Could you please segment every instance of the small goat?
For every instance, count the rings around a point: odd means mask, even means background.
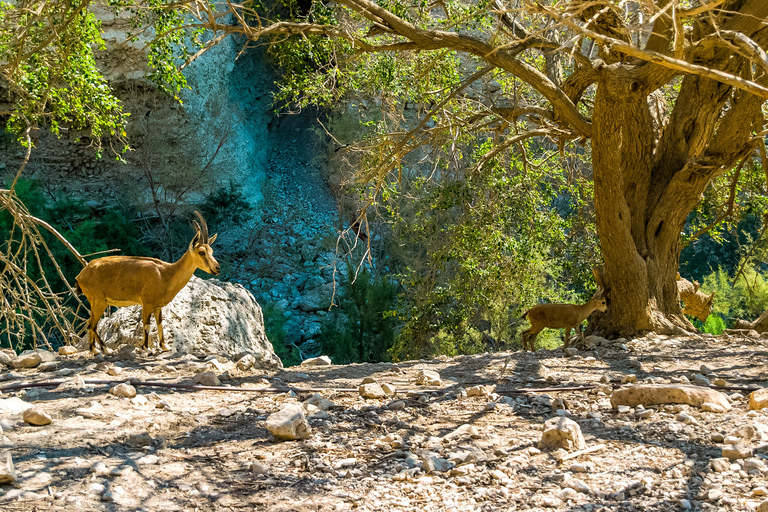
[[[523,350],[534,351],[534,341],[539,332],[545,328],[559,329],[565,328],[564,348],[568,347],[571,329],[578,329],[583,340],[583,329],[580,329],[582,323],[594,310],[607,311],[607,306],[603,288],[598,284],[597,291],[589,301],[583,305],[561,304],[540,304],[523,313],[522,318],[527,318],[531,326],[522,333],[522,340]]]
[[[91,352],[96,353],[95,347],[96,341],[103,352],[108,352],[107,348],[97,332],[97,325],[107,306],[122,307],[132,305],[141,305],[144,338],[143,347],[149,348],[150,315],[154,314],[157,325],[159,344],[162,351],[168,350],[164,340],[162,324],[162,307],[168,304],[187,283],[197,268],[217,276],[220,271],[220,264],[213,258],[211,246],[217,237],[215,233],[209,240],[207,225],[201,214],[195,211],[200,223],[193,221],[197,232],[189,245],[188,251],[175,263],[168,263],[155,258],[126,256],[108,256],[91,261],[77,276],[77,292],[84,294],[90,303],[91,313],[88,325],[88,332]]]

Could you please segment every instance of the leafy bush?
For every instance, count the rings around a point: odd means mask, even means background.
[[[219,189],[209,194],[199,206],[199,210],[202,214],[212,232],[227,226],[239,226],[248,222],[254,216],[253,207],[244,194],[241,185],[229,182],[228,186],[219,188]]]
[[[343,364],[354,362],[377,362],[389,359],[388,351],[394,343],[397,320],[394,309],[398,294],[398,285],[387,277],[375,277],[366,269],[361,270],[355,279],[354,268],[350,266],[338,297],[340,307],[333,310],[323,321],[321,332],[318,338],[321,343],[323,353],[328,354],[336,363]]]
[[[709,292],[716,291],[713,309],[713,314],[715,313],[726,319],[727,325],[732,325],[735,319],[751,320],[757,317],[768,308],[768,281],[763,273],[758,272],[754,269],[747,266],[732,285],[727,272],[722,268],[705,277],[702,287]]]
[[[707,319],[706,322],[702,323],[699,320],[695,321],[696,327],[702,332],[716,335],[720,335],[726,328],[725,322],[722,317],[716,314],[710,314]]]
[[[295,366],[300,364],[301,360],[298,349],[294,346],[287,343],[285,327],[286,323],[286,319],[281,308],[275,304],[270,302],[265,304],[262,308],[266,334],[268,339],[271,343],[276,354],[281,360],[285,367]]]

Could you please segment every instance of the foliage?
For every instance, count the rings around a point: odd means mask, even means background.
[[[354,362],[375,362],[389,360],[388,351],[394,343],[397,321],[395,308],[397,297],[398,285],[388,277],[376,277],[366,268],[361,269],[355,277],[355,269],[349,266],[338,294],[339,307],[332,310],[323,321],[321,332],[318,338],[322,346],[322,352],[329,355],[336,363],[343,364]]]
[[[725,319],[727,325],[732,326],[735,319],[751,320],[756,318],[768,308],[768,279],[765,274],[757,271],[747,265],[742,272],[734,279],[722,268],[705,277],[702,287],[703,289],[716,292],[712,315],[718,314]]]
[[[722,317],[718,314],[710,314],[707,318],[706,322],[702,323],[697,318],[693,324],[702,332],[711,334],[716,335],[720,335],[726,328],[726,324]]]
[[[286,333],[286,319],[281,308],[274,303],[268,302],[262,308],[266,336],[271,343],[276,354],[281,360],[285,367],[295,366],[301,364],[301,357],[297,348],[287,342]]]
[[[219,188],[207,195],[205,199],[199,206],[199,210],[205,219],[211,232],[223,229],[227,227],[239,226],[245,224],[253,217],[254,211],[254,207],[248,202],[240,184],[236,184],[230,181],[228,186]]]

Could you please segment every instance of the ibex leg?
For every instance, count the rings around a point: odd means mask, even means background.
[[[150,347],[149,342],[150,320],[152,311],[142,305],[142,314],[143,336],[143,343],[142,348],[149,350]]]
[[[158,308],[153,311],[156,321],[158,334],[158,338],[161,351],[168,351],[169,349],[166,344],[164,340],[164,335],[162,323],[162,308]]]
[[[106,303],[92,302],[91,305],[91,313],[88,324],[88,330],[90,351],[94,354],[96,354],[96,344],[98,343],[100,350],[104,351],[105,345],[97,333],[97,325],[106,307]]]

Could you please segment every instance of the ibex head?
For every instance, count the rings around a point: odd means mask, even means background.
[[[217,233],[209,238],[208,233],[207,225],[201,214],[195,210],[195,214],[201,222],[193,221],[196,230],[196,234],[190,243],[188,251],[193,257],[197,267],[207,272],[217,276],[220,272],[220,265],[213,256],[211,246],[217,238]]]

